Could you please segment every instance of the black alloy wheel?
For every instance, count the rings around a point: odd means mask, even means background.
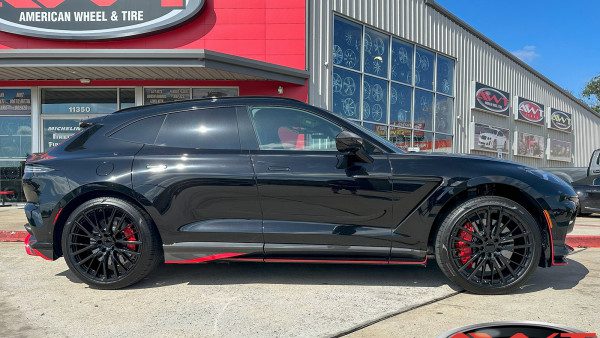
[[[509,292],[521,286],[537,267],[540,258],[541,244],[539,229],[534,219],[523,207],[512,201],[502,197],[485,196],[470,200],[457,207],[448,217],[440,229],[436,243],[436,257],[443,272],[451,279],[470,292],[492,294]]]
[[[122,200],[110,197],[91,199],[73,211],[67,221],[62,237],[63,254],[69,267],[81,280],[95,287],[112,289],[121,288],[132,284],[143,278],[162,261],[162,253],[160,243],[156,230],[147,216],[138,208]]]

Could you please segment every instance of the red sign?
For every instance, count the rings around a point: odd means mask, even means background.
[[[515,118],[522,121],[529,122],[534,124],[543,125],[544,123],[545,112],[544,107],[542,104],[519,97],[517,97],[517,105],[516,109]]]

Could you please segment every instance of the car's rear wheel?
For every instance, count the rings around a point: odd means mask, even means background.
[[[511,292],[523,285],[535,270],[540,259],[541,249],[541,237],[539,228],[535,220],[527,210],[517,203],[505,198],[493,196],[483,196],[466,201],[454,209],[443,222],[437,235],[435,249],[436,259],[440,268],[448,278],[470,292],[481,294],[498,294]]]
[[[68,218],[63,230],[62,241],[63,255],[69,268],[84,282],[94,287],[105,289],[116,289],[125,287],[137,282],[149,274],[162,260],[163,255],[159,236],[152,222],[144,212],[137,207],[121,199],[110,197],[101,197],[87,201],[74,210]]]

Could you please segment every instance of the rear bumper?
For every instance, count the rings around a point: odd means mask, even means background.
[[[25,214],[28,222],[25,226],[26,231],[30,234],[25,238],[25,249],[28,254],[41,257],[47,260],[54,260],[58,258],[54,251],[52,236],[52,231],[46,226],[44,224],[40,210],[37,204],[33,203],[27,203],[24,208]]]

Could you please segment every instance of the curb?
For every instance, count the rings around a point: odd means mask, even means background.
[[[6,231],[0,230],[0,242],[24,242],[24,241],[28,234],[26,231]]]
[[[568,235],[566,240],[566,244],[572,247],[600,248],[600,236],[590,235]],[[0,242],[23,242],[28,234],[26,231],[4,231],[0,230]]]
[[[568,235],[566,239],[566,244],[573,247],[599,248],[600,248],[600,236],[594,235]]]

